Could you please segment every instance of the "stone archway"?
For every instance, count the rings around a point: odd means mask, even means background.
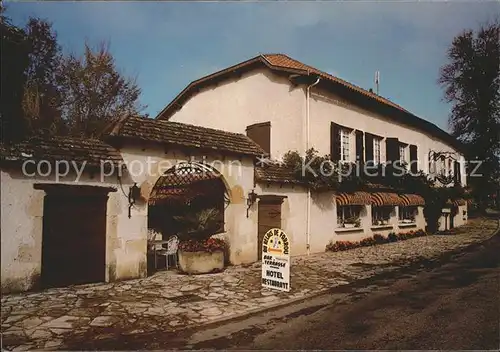
[[[153,240],[166,240],[172,236],[181,236],[185,230],[179,218],[185,216],[193,216],[205,209],[214,209],[217,214],[217,222],[219,226],[213,229],[214,234],[225,232],[225,210],[230,202],[230,191],[224,178],[218,171],[208,165],[195,162],[181,162],[168,170],[157,179],[147,198],[148,216],[148,249],[152,250],[151,245],[155,246]],[[148,266],[150,273],[152,268],[158,266],[156,262],[150,263],[153,257],[148,255]]]

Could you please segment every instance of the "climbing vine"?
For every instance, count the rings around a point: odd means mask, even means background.
[[[301,182],[308,185],[315,191],[333,190],[346,192],[366,189],[370,185],[375,185],[379,188],[391,189],[396,192],[418,194],[425,199],[424,215],[430,232],[435,232],[438,228],[442,209],[446,206],[448,201],[468,197],[462,185],[456,185],[452,187],[437,187],[434,181],[429,178],[424,172],[420,171],[416,174],[410,173],[404,163],[391,165],[382,164],[375,166],[359,163],[341,163],[332,161],[329,155],[320,156],[314,148],[308,150],[304,157],[294,150],[286,153],[283,159],[283,166],[292,170],[295,177]]]

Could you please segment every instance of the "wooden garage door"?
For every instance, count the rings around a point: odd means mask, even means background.
[[[276,228],[281,228],[281,206],[283,199],[282,197],[271,197],[269,198],[263,198],[259,200],[258,207],[258,260],[262,260],[262,244],[263,238],[265,234],[269,229]]]
[[[104,281],[105,277],[106,213],[107,195],[84,195],[80,194],[56,195],[46,194],[44,202],[43,235],[42,240],[42,282],[45,287],[61,286]]]

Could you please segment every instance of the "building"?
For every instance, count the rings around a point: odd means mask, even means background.
[[[350,162],[360,161],[382,163],[399,159],[412,163],[412,171],[421,170],[430,175],[435,175],[447,186],[457,183],[466,186],[465,160],[458,141],[435,125],[414,115],[402,107],[380,96],[282,54],[265,54],[251,59],[194,81],[160,112],[156,119],[182,122],[240,133],[245,133],[253,139],[274,159],[278,159],[288,151],[297,151],[302,154],[311,147],[323,154],[330,154],[334,160]],[[295,204],[293,213],[283,217],[290,225],[284,230],[306,234],[299,243],[293,243],[296,250],[298,244],[300,253],[320,251],[332,237],[332,230],[346,240],[358,239],[375,231],[385,233],[394,230],[374,227],[372,217],[376,216],[369,205],[361,216],[363,231],[339,228],[336,220],[327,212],[318,211],[307,192],[295,192],[286,199]],[[257,170],[257,179],[268,182],[257,185],[259,192],[285,195],[289,191],[279,187],[287,181],[276,176],[276,170]],[[445,211],[440,222],[441,229],[462,225],[468,217],[465,203],[462,199],[451,201],[450,215]],[[397,221],[400,216],[398,200],[392,197],[395,210],[391,212],[391,223],[399,222],[395,230],[413,227]],[[415,216],[417,227],[425,227],[425,222],[421,208]],[[323,240],[311,241],[311,235],[320,233]],[[421,203],[418,197],[411,197],[414,204]],[[342,204],[342,197],[337,197],[337,204]],[[359,199],[358,203],[371,202]],[[439,178],[439,174],[451,177]]]
[[[227,198],[214,196],[216,206],[223,210],[223,226],[220,233],[230,244],[229,261],[234,264],[251,263],[260,259],[262,237],[269,228],[281,227],[291,239],[291,255],[323,252],[331,240],[358,240],[371,235],[425,228],[422,197],[417,194],[402,194],[373,185],[372,189],[347,192],[330,191],[316,192],[295,177],[292,171],[275,164],[258,164],[264,154],[275,160],[290,150],[302,153],[312,147],[338,161],[370,161],[381,163],[396,160],[414,161],[415,167],[427,173],[451,175],[453,182],[465,185],[464,159],[457,141],[437,127],[384,98],[280,54],[259,56],[193,82],[185,89],[154,119],[125,116],[105,130],[100,141],[58,137],[40,139],[1,148],[2,250],[2,292],[25,291],[33,288],[135,278],[147,275],[148,220],[156,203],[178,194],[169,185],[169,174],[189,170],[209,170],[210,179],[217,179]],[[467,205],[461,200],[450,200],[450,214],[445,209],[441,223],[442,228],[461,225],[467,220]]]

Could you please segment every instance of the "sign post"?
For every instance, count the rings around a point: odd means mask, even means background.
[[[262,286],[268,288],[288,292],[290,291],[290,242],[285,232],[277,228],[273,228],[266,232],[263,239],[262,248]]]

